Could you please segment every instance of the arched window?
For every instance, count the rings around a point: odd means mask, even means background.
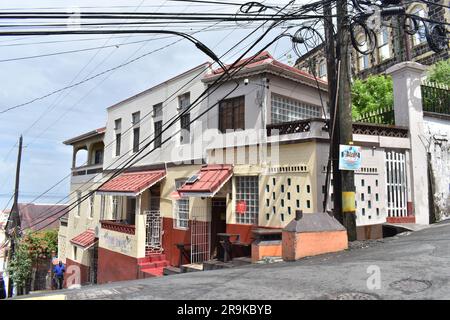
[[[88,152],[86,148],[81,148],[76,151],[75,158],[75,167],[79,167],[87,165],[88,159]]]

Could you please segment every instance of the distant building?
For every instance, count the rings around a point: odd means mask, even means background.
[[[450,50],[448,46],[443,52],[437,53],[431,50],[426,40],[424,27],[421,23],[417,33],[413,35],[407,34],[403,28],[399,28],[400,23],[396,18],[392,18],[383,22],[383,25],[390,25],[393,27],[382,26],[380,31],[377,35],[377,42],[376,47],[373,53],[367,55],[363,55],[353,49],[351,55],[352,73],[354,77],[363,79],[370,75],[383,74],[390,67],[402,61],[412,61],[420,63],[424,65],[430,65],[450,58]],[[326,80],[327,75],[326,56],[324,50],[323,44],[311,50],[296,61],[296,67],[310,73],[309,60],[313,60],[313,65],[314,71],[319,78]],[[415,14],[419,16],[441,22],[450,23],[450,11],[441,6],[416,2],[407,6],[407,12]],[[435,0],[435,4],[448,5],[448,0]],[[357,41],[362,41],[363,34],[356,38]],[[396,46],[395,38],[398,44]]]

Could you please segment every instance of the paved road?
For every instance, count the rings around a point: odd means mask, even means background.
[[[354,249],[338,253],[308,258],[295,262],[284,262],[260,265],[252,265],[231,269],[189,273],[165,277],[116,283],[61,291],[56,296],[52,293],[54,299],[224,299],[228,300],[233,299],[450,299],[450,223],[441,223],[419,231],[386,239],[369,247]],[[380,276],[378,283],[377,270]],[[34,297],[43,298],[40,294]]]

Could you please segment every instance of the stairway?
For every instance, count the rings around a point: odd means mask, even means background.
[[[163,276],[164,268],[169,266],[169,262],[166,258],[166,254],[152,254],[142,258],[138,259],[138,265],[140,270],[145,278],[148,277],[158,277]]]

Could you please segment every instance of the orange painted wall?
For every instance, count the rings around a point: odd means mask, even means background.
[[[304,257],[317,255],[326,253],[342,251],[348,248],[348,240],[346,231],[315,232],[301,233],[297,233],[283,231],[282,251],[283,259],[286,260],[296,260]]]
[[[263,257],[268,256],[278,256],[278,257],[282,256],[282,245],[281,243],[277,244],[264,244],[253,242],[252,245],[252,249],[251,254],[252,262],[254,263],[262,259]]]

